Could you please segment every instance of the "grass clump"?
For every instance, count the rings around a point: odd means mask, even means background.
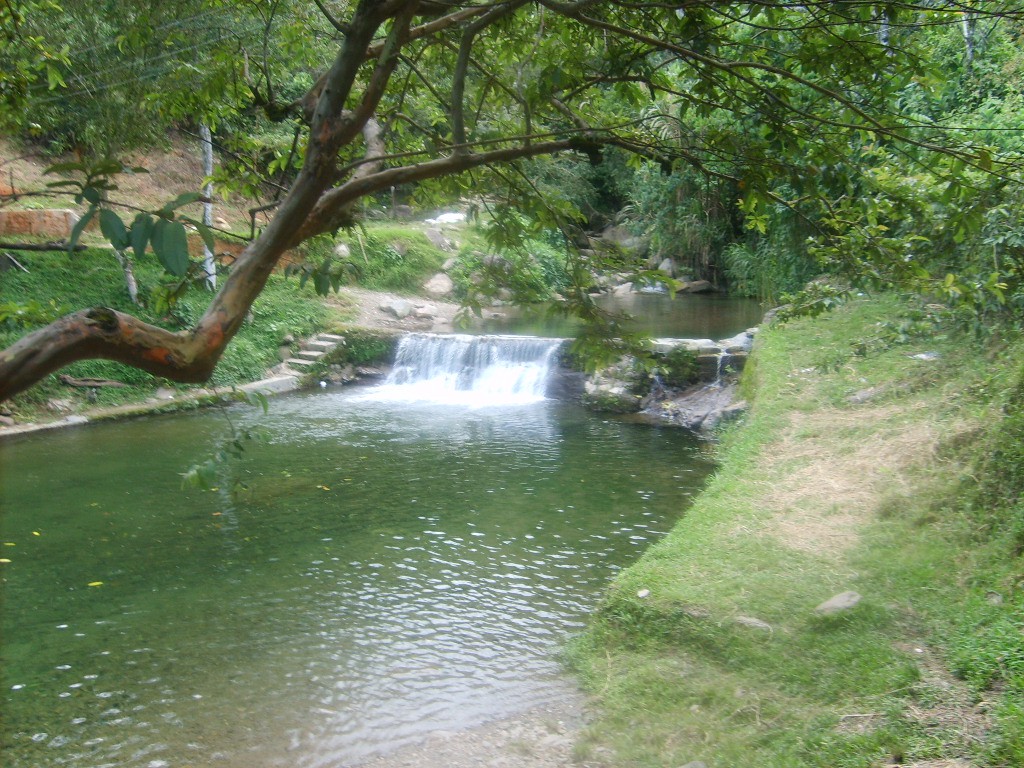
[[[765,330],[743,385],[753,405],[745,423],[723,435],[720,470],[680,524],[613,583],[592,625],[571,650],[572,659],[602,703],[602,717],[589,730],[582,750],[595,755],[611,749],[613,765],[678,766],[697,759],[713,765],[835,768],[964,760],[978,766],[1018,766],[1024,745],[1024,623],[1021,549],[1014,524],[1020,513],[1014,472],[1021,473],[1013,401],[1021,341],[1013,340],[995,361],[977,343],[941,326],[925,336],[878,342],[878,328],[903,309],[895,298],[861,299],[830,315]],[[863,596],[857,606],[834,615],[818,615],[816,605],[849,589]]]
[[[416,293],[430,276],[440,270],[447,256],[429,240],[421,229],[401,224],[376,223],[367,226],[365,230],[353,230],[337,239],[347,247],[349,254],[346,259],[349,270],[358,284],[368,289]]]

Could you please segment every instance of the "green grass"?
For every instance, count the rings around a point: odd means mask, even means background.
[[[1011,362],[1024,348],[1018,341],[993,361],[977,343],[948,330],[893,347],[878,340],[879,325],[902,310],[896,299],[859,300],[832,315],[765,331],[743,384],[754,405],[745,422],[723,436],[718,472],[681,524],[613,582],[589,631],[571,648],[570,657],[600,702],[601,717],[589,730],[580,751],[594,756],[611,749],[610,765],[677,766],[697,759],[714,766],[827,767],[880,765],[968,757],[975,765],[1018,766],[1024,743],[1024,620],[1019,549],[1003,527],[1016,516],[1014,499],[989,500],[982,513],[996,520],[981,528],[974,471],[985,464],[987,445],[1006,445],[991,435],[1008,426],[1000,411],[1019,373]],[[816,604],[845,589],[864,596],[856,608],[830,618],[814,614]],[[978,701],[989,701],[992,733],[983,740],[960,725]],[[875,395],[862,403],[849,398],[871,387]],[[921,361],[911,355],[938,351],[939,360]],[[751,617],[771,627],[749,626]]]
[[[420,228],[404,224],[374,223],[367,226],[365,230],[353,230],[337,238],[349,247],[352,270],[359,285],[368,289],[414,293],[418,292],[424,282],[441,269],[444,262],[449,255],[432,244]]]
[[[0,281],[0,307],[26,304],[47,310],[52,315],[90,306],[107,306],[135,314],[146,320],[174,330],[188,327],[202,314],[211,296],[200,288],[187,294],[168,316],[156,316],[146,307],[131,306],[119,267],[109,251],[91,249],[71,256],[63,252],[19,253],[18,258],[30,271],[8,270]],[[310,290],[300,290],[296,282],[273,276],[253,306],[248,320],[225,352],[208,385],[227,386],[260,379],[267,369],[278,362],[278,345],[287,334],[301,340],[338,319]],[[69,410],[134,402],[150,397],[159,386],[188,389],[112,361],[92,360],[72,364],[60,372],[74,377],[110,379],[126,383],[126,388],[99,388],[94,401],[88,400],[86,392],[63,386],[54,374],[7,404],[23,420],[53,416],[46,404],[53,400],[67,401]],[[5,347],[47,319],[46,312],[38,312],[24,322],[14,317],[0,324],[0,348]],[[145,262],[135,266],[143,300],[163,277],[156,266]]]

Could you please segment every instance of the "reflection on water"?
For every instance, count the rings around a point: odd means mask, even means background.
[[[3,614],[3,749],[5,766],[323,766],[348,764],[413,741],[436,729],[452,730],[504,716],[560,696],[565,689],[555,655],[568,636],[578,631],[606,580],[675,521],[710,469],[687,434],[597,419],[571,407],[548,402],[520,408],[462,409],[421,404],[353,403],[353,395],[328,393],[276,400],[262,424],[267,438],[233,469],[251,489],[235,503],[226,493],[181,491],[178,474],[224,437],[226,422],[216,413],[148,419],[0,443],[3,557],[8,558]],[[250,412],[232,411],[235,420],[256,421]]]
[[[673,298],[665,294],[630,293],[623,296],[603,295],[597,298],[597,304],[607,311],[627,313],[633,318],[629,326],[637,332],[656,337],[726,339],[759,323],[763,314],[762,306],[754,300],[713,294],[678,294]],[[579,321],[550,313],[546,307],[504,307],[491,313],[484,323],[484,331],[495,333],[501,332],[554,337],[568,337],[576,334]]]

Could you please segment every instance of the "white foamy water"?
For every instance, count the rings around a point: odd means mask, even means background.
[[[550,371],[563,340],[536,337],[408,334],[399,342],[394,369],[384,384],[362,395],[360,399],[388,402],[426,402],[474,407],[524,405],[544,400]]]

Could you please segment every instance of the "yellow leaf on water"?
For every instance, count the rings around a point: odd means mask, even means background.
[[[95,582],[91,582],[87,585],[90,587],[97,587],[102,585],[104,583],[101,581],[93,581]]]
[[[34,531],[31,533],[35,536],[41,536],[40,532],[36,531]]]
[[[0,558],[0,563],[9,563],[13,562],[9,559],[5,558]]]

